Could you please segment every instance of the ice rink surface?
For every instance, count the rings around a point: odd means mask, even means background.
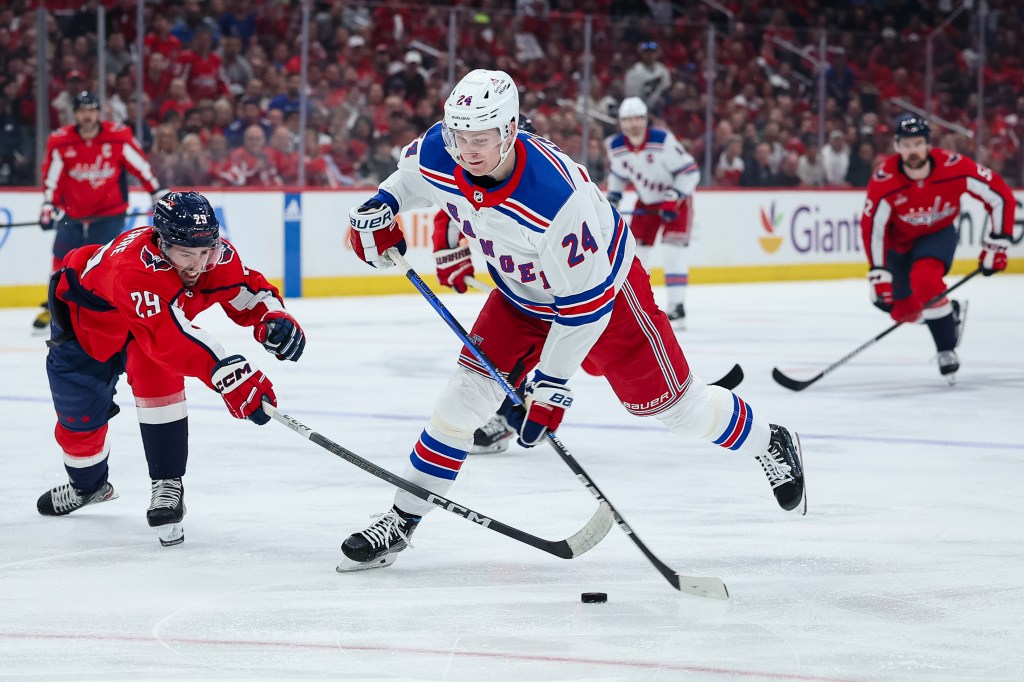
[[[390,506],[394,489],[276,423],[261,427],[231,419],[218,396],[195,381],[188,383],[191,439],[185,544],[163,549],[145,521],[149,484],[129,387],[120,383],[121,414],[111,422],[111,479],[121,498],[59,519],[38,516],[34,501],[46,489],[67,480],[52,435],[54,419],[44,371],[45,346],[28,332],[34,309],[0,309],[0,390],[4,459],[0,489],[0,680],[316,679],[481,681],[674,680],[915,681],[1024,680],[1024,290],[1024,276],[972,280],[959,293],[971,302],[958,382],[950,388],[937,372],[930,335],[920,325],[901,329],[803,393],[791,393],[771,381],[774,365],[797,378],[810,377],[890,324],[869,305],[864,281],[697,286],[689,293],[689,328],[679,334],[693,369],[710,382],[739,361],[748,375],[738,392],[762,415],[801,433],[811,509],[806,517],[780,511],[756,462],[707,444],[679,442],[655,421],[627,415],[602,380],[580,374],[572,381],[577,397],[559,436],[654,552],[680,573],[724,578],[733,598],[720,602],[676,594],[617,527],[594,550],[572,561],[560,560],[442,511],[427,517],[407,550],[390,569],[337,575],[340,542]],[[297,300],[289,303],[310,337],[300,363],[278,363],[216,310],[199,318],[230,349],[254,358],[274,381],[281,409],[345,446],[398,474],[453,366],[459,343],[424,300],[410,296]],[[563,539],[582,527],[596,503],[550,448],[513,449],[506,454],[472,457],[449,497],[483,513],[544,538]],[[484,297],[448,295],[442,298],[468,327]],[[606,604],[580,604],[583,591],[607,591]]]

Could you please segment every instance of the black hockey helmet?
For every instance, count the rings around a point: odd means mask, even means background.
[[[530,118],[524,114],[520,113],[517,125],[518,131],[524,132],[532,134],[538,134]]]
[[[73,110],[77,111],[81,109],[99,109],[100,106],[98,98],[95,94],[89,91],[81,91],[74,97]]]
[[[160,238],[165,244],[194,248],[206,248],[218,245],[220,240],[219,223],[213,208],[206,197],[195,191],[178,192],[171,191],[155,203],[153,224]]]
[[[897,141],[903,138],[914,137],[924,137],[926,142],[930,142],[930,126],[927,120],[923,117],[915,115],[908,115],[900,119],[896,124],[895,137]]]

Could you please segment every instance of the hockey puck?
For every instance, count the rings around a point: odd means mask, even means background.
[[[585,592],[581,594],[581,601],[584,603],[603,603],[607,602],[608,597],[607,593],[599,592]]]

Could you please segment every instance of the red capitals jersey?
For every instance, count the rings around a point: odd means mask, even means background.
[[[208,385],[213,366],[229,354],[213,336],[190,322],[200,313],[218,303],[238,326],[256,326],[269,311],[285,310],[278,291],[260,272],[246,268],[234,248],[226,242],[223,255],[217,266],[201,275],[195,286],[186,289],[176,270],[163,258],[157,245],[154,227],[143,227],[126,232],[104,245],[89,245],[72,251],[64,260],[65,271],[56,290],[57,296],[68,304],[77,341],[91,357],[103,362],[123,349],[130,338],[138,342],[147,355],[178,375],[196,377]]]
[[[74,125],[62,127],[49,136],[46,154],[42,163],[44,200],[66,211],[69,218],[102,217],[126,212],[128,205],[128,185],[125,170],[136,176],[150,194],[159,187],[150,165],[128,127],[108,122],[101,122],[97,136],[90,140],[83,139]]]
[[[230,91],[222,73],[220,56],[215,53],[210,53],[204,57],[190,49],[178,57],[178,75],[186,80],[189,96],[196,101],[204,99],[214,100],[224,95],[230,95]]]
[[[904,173],[901,158],[897,153],[886,159],[873,175],[868,186],[868,194],[862,217],[862,233],[870,267],[885,267],[885,253],[891,249],[899,253],[907,253],[916,239],[949,227],[960,213],[960,198],[966,192],[984,203],[992,219],[994,233],[1012,235],[1016,205],[1015,198],[1006,183],[997,173],[960,154],[941,149],[932,149],[930,153],[931,172],[927,178],[918,181],[912,180]]]

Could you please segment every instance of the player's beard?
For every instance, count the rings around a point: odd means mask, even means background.
[[[196,285],[202,273],[201,271],[194,271],[178,270],[178,273],[185,286],[190,288]]]
[[[903,161],[905,166],[912,170],[918,170],[924,167],[927,161],[927,157],[915,155],[912,155]]]

